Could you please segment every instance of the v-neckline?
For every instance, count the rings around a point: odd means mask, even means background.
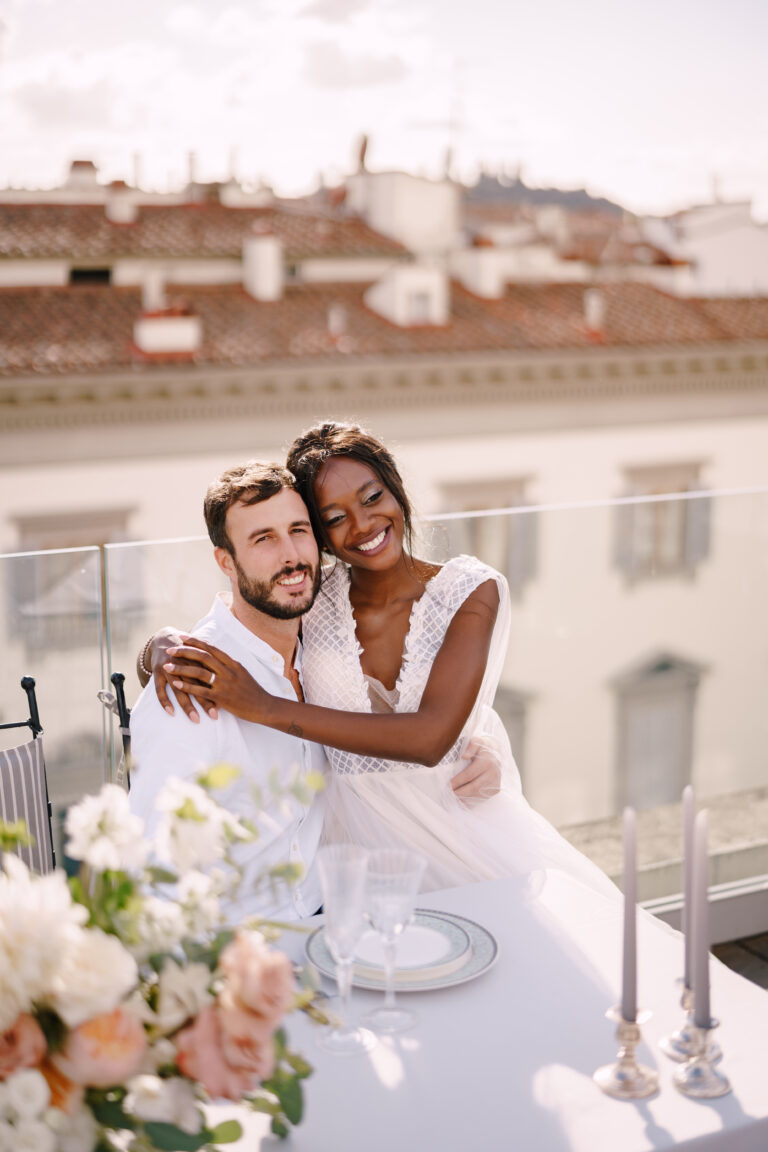
[[[351,587],[350,569],[345,566],[345,609],[357,670],[359,674],[359,687],[362,693],[361,698],[365,703],[365,710],[371,712],[372,708],[367,685],[367,675],[362,668],[361,657],[364,649],[358,637],[356,629],[357,623],[350,595]],[[408,627],[405,634],[401,661],[394,689],[386,691],[396,691],[399,702],[402,698],[402,683],[408,667],[410,654],[409,648],[418,607],[425,601],[433,586],[451,563],[449,559],[445,564],[441,565],[436,573],[426,581],[422,595],[412,603],[409,615]]]

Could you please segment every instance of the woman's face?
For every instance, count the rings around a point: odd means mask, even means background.
[[[403,551],[404,520],[400,505],[372,468],[360,461],[349,457],[335,457],[328,460],[319,471],[315,481],[315,495],[319,514],[330,548],[337,557],[354,567],[370,569],[386,569],[401,558]]]

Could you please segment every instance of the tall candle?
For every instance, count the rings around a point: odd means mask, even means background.
[[[636,870],[636,814],[632,808],[626,807],[623,814],[623,844],[624,854],[623,887],[624,903],[623,940],[622,1001],[621,1008],[624,1021],[635,1022],[637,1014],[636,970],[636,909],[637,893]]]
[[[693,889],[693,913],[692,966],[694,1001],[694,1024],[700,1028],[710,1028],[708,886],[707,823],[707,811],[702,811],[696,816],[694,836]]]
[[[689,784],[683,791],[682,797],[683,813],[683,906],[682,925],[684,937],[684,978],[685,988],[692,988],[692,919],[693,897],[693,856],[695,807],[693,789]]]

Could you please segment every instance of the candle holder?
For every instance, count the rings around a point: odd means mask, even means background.
[[[626,1021],[622,1016],[620,1007],[616,1006],[607,1012],[606,1016],[617,1023],[616,1035],[620,1045],[617,1062],[600,1068],[594,1074],[593,1078],[602,1091],[617,1099],[630,1100],[644,1098],[654,1094],[658,1091],[659,1083],[658,1073],[650,1067],[638,1064],[635,1057],[636,1049],[641,1040],[640,1023],[644,1023],[650,1016],[650,1012],[638,1013],[635,1022]]]
[[[659,1047],[668,1058],[678,1063],[685,1063],[695,1055],[698,1049],[696,1039],[694,1035],[694,994],[692,989],[686,986],[682,978],[677,982],[682,985],[682,991],[680,1003],[685,1015],[684,1021],[676,1031],[662,1039],[659,1043]],[[719,1046],[714,1040],[710,1040],[709,1053],[710,1062],[714,1063],[722,1058],[722,1052]]]
[[[692,1098],[707,1099],[723,1096],[731,1091],[731,1085],[725,1074],[713,1066],[722,1055],[718,1046],[711,1041],[711,1034],[720,1022],[711,1018],[709,1028],[701,1028],[692,1023],[690,1030],[692,1034],[694,1049],[693,1055],[679,1068],[673,1074],[673,1082],[680,1092]]]

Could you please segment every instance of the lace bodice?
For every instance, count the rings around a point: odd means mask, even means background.
[[[372,709],[367,682],[360,663],[362,648],[356,636],[354,615],[349,596],[350,582],[348,568],[338,563],[323,584],[313,607],[303,621],[303,679],[307,700],[311,703],[340,710],[371,713]],[[479,585],[492,578],[504,586],[503,577],[474,557],[460,556],[447,562],[427,584],[422,597],[413,604],[400,672],[396,687],[396,712],[413,712],[418,709],[435,657],[442,644],[449,625],[457,609]],[[402,770],[417,766],[389,761],[328,748],[327,754],[335,772],[341,775]],[[453,763],[458,759],[462,735],[441,763]],[[496,687],[495,681],[490,688],[490,701],[482,691],[478,702],[490,704]]]

